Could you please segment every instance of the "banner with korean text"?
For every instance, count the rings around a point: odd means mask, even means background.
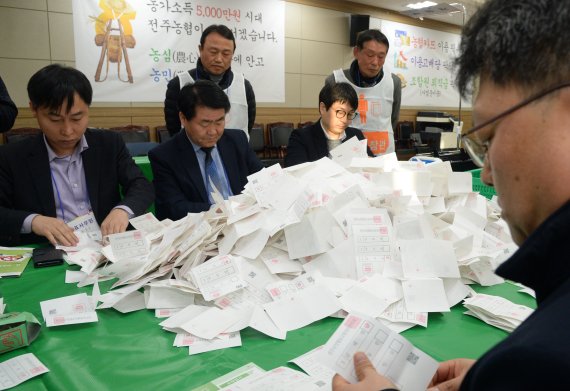
[[[224,24],[233,31],[237,45],[232,64],[232,71],[243,73],[253,86],[257,102],[284,102],[284,0],[236,0],[232,1],[214,0],[183,1],[178,0],[73,0],[73,13],[76,67],[87,75],[93,86],[95,102],[159,102],[164,100],[167,82],[179,73],[195,68],[199,55],[198,45],[202,31],[211,24]]]
[[[459,106],[460,95],[455,85],[455,74],[453,68],[453,62],[459,53],[460,35],[390,21],[371,18],[370,23],[371,28],[379,28],[388,38],[390,46],[385,65],[385,69],[399,76],[402,81],[402,106],[434,106],[440,108]],[[471,107],[470,102],[462,100],[462,107]]]

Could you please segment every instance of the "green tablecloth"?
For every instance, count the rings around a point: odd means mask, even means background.
[[[296,331],[288,333],[286,341],[275,340],[249,328],[242,331],[242,347],[233,348],[189,356],[187,348],[172,347],[175,335],[159,328],[160,320],[154,317],[154,311],[144,310],[128,314],[122,314],[112,309],[98,310],[99,322],[48,328],[44,326],[37,340],[30,346],[0,355],[0,362],[24,353],[33,352],[51,371],[15,388],[19,390],[189,390],[249,362],[254,362],[265,369],[286,365],[288,361],[324,343],[340,323],[339,319],[328,318]],[[464,307],[458,304],[448,313],[430,314],[427,329],[416,327],[403,333],[411,342],[439,361],[459,357],[477,358],[490,347],[504,338],[508,334],[463,313]],[[64,284],[66,265],[34,270],[31,263],[21,277],[0,279],[0,293],[7,305],[6,312],[29,311],[42,321],[39,301],[85,292],[91,295],[91,288],[77,288],[75,284]],[[475,287],[479,292],[499,295],[520,304],[534,306],[534,300],[517,291],[517,287],[507,283],[487,288]],[[101,291],[106,292],[112,282],[101,283]]]
[[[153,175],[148,156],[135,156],[137,157],[133,157],[133,159],[137,165],[141,170],[147,179],[151,181],[153,180]]]

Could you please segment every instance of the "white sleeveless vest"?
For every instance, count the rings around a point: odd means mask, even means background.
[[[231,107],[230,112],[226,114],[225,128],[232,129],[242,129],[246,134],[249,140],[248,125],[248,107],[245,89],[245,79],[242,73],[235,73],[231,84],[228,88],[224,90],[230,101]],[[180,90],[186,85],[191,84],[195,82],[188,72],[184,72],[178,75],[180,82]]]
[[[349,81],[341,68],[333,72],[336,82],[345,82],[351,84],[355,90],[358,96],[358,114],[352,122],[351,126],[362,130],[368,141],[368,145],[375,155],[381,155],[395,151],[393,127],[391,121],[392,109],[393,105],[394,83],[390,74],[385,73],[381,81],[373,87],[360,87]]]

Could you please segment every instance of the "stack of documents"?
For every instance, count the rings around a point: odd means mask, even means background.
[[[508,300],[501,297],[482,294],[478,294],[470,298],[464,300],[464,306],[469,310],[464,313],[473,316],[482,320],[486,323],[506,331],[511,332],[523,322],[534,310],[522,305],[518,305]]]
[[[98,243],[91,234],[79,233],[81,239],[78,246],[66,249],[68,263],[80,265],[82,271],[68,277],[80,286],[93,285],[97,310],[113,308],[123,313],[149,308],[162,318],[161,327],[173,334],[173,346],[188,348],[190,354],[241,345],[240,331],[248,326],[274,338],[285,340],[287,333],[329,316],[345,317],[347,313],[359,313],[380,322],[396,333],[415,326],[428,327],[429,313],[448,311],[471,292],[465,283],[496,284],[503,280],[494,275],[494,269],[516,248],[504,233],[505,226],[498,216],[498,207],[471,190],[471,174],[453,172],[449,163],[398,162],[394,153],[372,159],[364,158],[362,144],[350,140],[329,158],[284,169],[277,164],[250,176],[244,192],[225,200],[218,194],[211,194],[216,203],[206,212],[191,214],[177,221],[158,221],[151,213],[129,220],[135,230],[108,236]],[[107,279],[115,280],[110,291],[98,294],[98,282]]]

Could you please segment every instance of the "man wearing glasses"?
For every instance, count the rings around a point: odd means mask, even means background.
[[[154,176],[153,182],[156,190],[155,212],[158,218],[177,220],[191,213],[206,212],[215,201],[211,195],[215,188],[224,199],[242,192],[247,182],[247,176],[260,170],[263,166],[250,147],[245,133],[238,129],[225,129],[225,118],[230,108],[229,98],[217,84],[208,80],[199,80],[194,83],[183,87],[178,98],[179,117],[184,129],[171,139],[149,152],[149,158]]]
[[[570,247],[568,239],[570,230],[570,169],[568,161],[570,146],[570,53],[569,39],[570,2],[555,0],[489,0],[469,21],[463,32],[457,84],[463,95],[468,95],[473,81],[475,86],[473,113],[476,126],[464,134],[463,143],[475,162],[483,168],[481,179],[496,189],[504,218],[508,223],[513,239],[521,248],[495,272],[506,279],[520,282],[536,291],[537,309],[515,331],[477,360],[457,359],[441,363],[430,385],[439,390],[521,390],[570,389]],[[367,359],[358,353],[354,360],[360,383],[351,385],[337,375],[332,383],[334,391],[367,390],[383,390],[395,387],[387,379],[377,374]]]
[[[358,103],[358,99],[354,90],[348,83],[325,84],[319,94],[319,111],[321,115],[321,119],[310,126],[294,130],[290,136],[285,163],[285,167],[296,165],[301,163],[315,161],[327,156],[331,150],[352,137],[356,137],[360,140],[366,139],[360,130],[348,126],[357,115],[356,110]],[[368,147],[369,156],[374,156]]]
[[[359,32],[356,41],[356,45],[353,50],[354,60],[349,69],[337,69],[326,79],[325,84],[332,84],[336,82],[347,82],[351,84],[358,96],[358,115],[353,123],[354,127],[361,129],[368,140],[368,144],[375,155],[385,154],[395,151],[393,128],[398,121],[401,101],[401,80],[394,74],[386,74],[383,69],[389,47],[389,42],[386,36],[376,28]]]

